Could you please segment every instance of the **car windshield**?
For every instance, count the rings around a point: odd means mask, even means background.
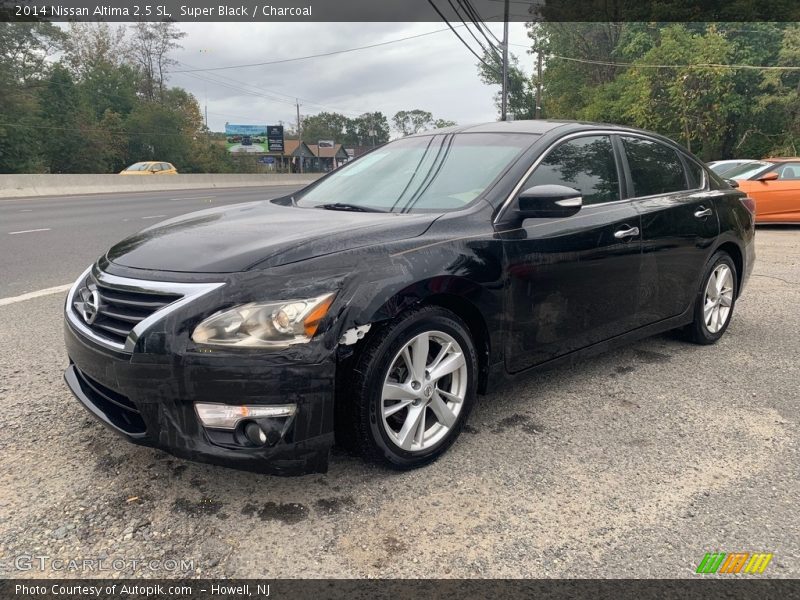
[[[344,205],[358,209],[392,212],[438,212],[459,209],[469,204],[482,194],[522,151],[535,141],[535,136],[528,134],[464,133],[452,135],[434,135],[404,138],[388,144],[335,171],[317,185],[294,198],[298,206],[317,207],[324,205]]]
[[[737,167],[723,173],[724,178],[729,179],[747,179],[774,165],[774,163],[763,161],[753,161]]]
[[[726,162],[711,164],[709,165],[712,170],[719,175],[721,175],[727,172],[738,168],[746,164],[749,164],[754,161],[740,161],[736,162]]]
[[[125,169],[127,171],[142,171],[147,170],[148,166],[151,163],[145,162],[140,162],[134,164],[130,166]]]

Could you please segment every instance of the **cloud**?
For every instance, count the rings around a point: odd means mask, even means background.
[[[294,99],[299,98],[303,115],[327,110],[356,115],[368,111],[381,111],[389,117],[399,110],[418,108],[430,111],[437,117],[465,123],[495,120],[497,115],[493,99],[498,87],[484,85],[478,78],[476,59],[449,30],[423,37],[370,49],[294,62],[199,73],[172,73],[169,83],[186,88],[197,97],[202,107],[207,103],[211,130],[222,130],[226,121],[234,123],[292,123],[296,121]],[[434,31],[445,27],[441,23],[187,23],[178,26],[188,34],[181,42],[183,47],[173,55],[180,62],[173,70],[205,68],[271,61],[336,51]],[[524,25],[511,23],[511,43],[526,43]],[[525,62],[524,49],[515,46],[513,50]],[[500,25],[492,25],[493,31],[500,36]]]

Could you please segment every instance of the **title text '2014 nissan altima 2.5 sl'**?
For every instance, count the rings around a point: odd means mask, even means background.
[[[700,161],[666,138],[640,131],[607,125],[538,121],[459,127],[406,137],[378,148],[288,197],[206,210],[165,221],[117,244],[79,277],[66,301],[67,384],[83,405],[110,428],[135,443],[161,448],[178,456],[271,473],[325,472],[333,441],[399,468],[420,467],[443,453],[457,438],[475,401],[497,381],[637,338],[680,327],[693,342],[710,345],[723,335],[754,262],[754,202],[709,171]]]

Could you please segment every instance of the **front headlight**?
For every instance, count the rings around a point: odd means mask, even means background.
[[[314,336],[322,319],[326,314],[335,296],[334,292],[310,299],[256,303],[250,303],[219,312],[206,319],[197,326],[192,335],[192,340],[201,345],[232,347],[281,348],[300,343],[307,343]]]

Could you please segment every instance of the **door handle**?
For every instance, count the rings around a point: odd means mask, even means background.
[[[619,230],[614,233],[614,237],[617,239],[623,239],[638,236],[640,232],[638,227],[629,227],[631,228]]]
[[[697,218],[704,218],[712,215],[712,211],[713,212],[711,208],[706,208],[702,206],[700,206],[698,210],[694,212],[694,216]]]

